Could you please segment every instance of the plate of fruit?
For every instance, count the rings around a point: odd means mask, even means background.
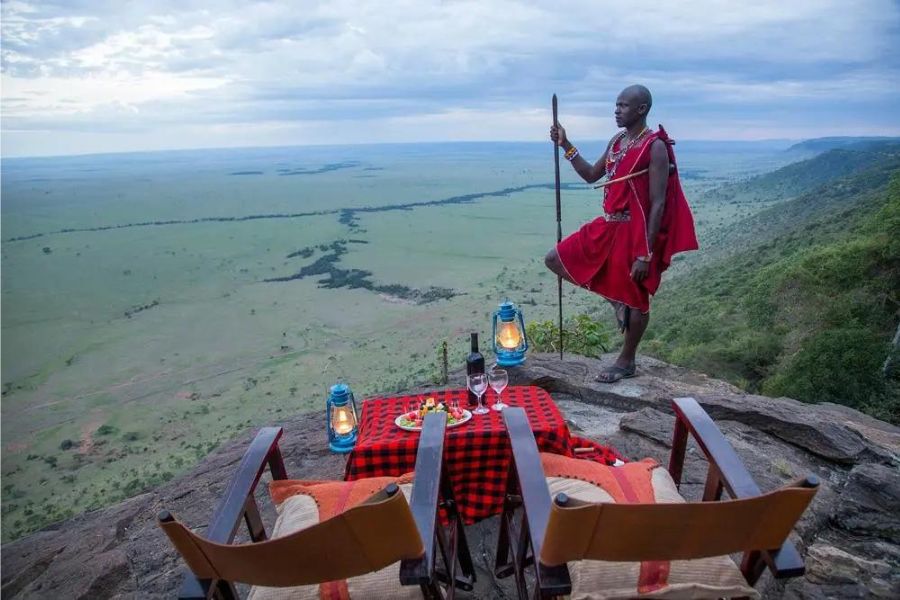
[[[472,418],[471,412],[464,409],[446,406],[443,402],[438,402],[432,397],[428,397],[421,404],[418,409],[403,413],[395,419],[395,424],[402,429],[409,431],[421,431],[424,418],[429,412],[443,412],[447,414],[447,427],[454,427],[463,424]]]

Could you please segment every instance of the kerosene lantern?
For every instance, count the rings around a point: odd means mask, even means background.
[[[493,349],[497,358],[497,364],[501,366],[516,366],[522,364],[525,360],[525,354],[528,347],[522,311],[511,302],[507,301],[500,304],[498,310],[493,313]]]
[[[332,451],[340,453],[347,453],[352,450],[357,440],[358,424],[357,411],[353,394],[346,384],[340,383],[331,387],[326,404],[326,410],[329,446]]]

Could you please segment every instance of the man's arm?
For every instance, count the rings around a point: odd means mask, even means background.
[[[668,152],[662,140],[655,140],[652,144],[650,150],[649,180],[650,212],[647,225],[647,239],[649,248],[652,252],[661,223],[666,201],[666,190],[669,172],[669,165]],[[631,275],[634,280],[640,282],[646,277],[649,271],[649,260],[643,260],[639,258],[633,263]]]
[[[576,172],[588,183],[594,183],[603,177],[605,173],[605,167],[607,156],[611,142],[609,143],[605,152],[595,164],[591,164],[579,155],[570,161]],[[551,140],[559,144],[564,151],[570,150],[573,146],[567,138],[565,130],[562,126],[555,126],[551,128]]]
[[[609,145],[606,150],[597,162],[592,165],[579,154],[570,162],[577,173],[588,183],[594,183],[602,178],[605,173],[605,168]],[[568,151],[573,145],[567,139],[560,145],[564,151]]]
[[[666,192],[669,173],[669,164],[668,153],[663,140],[655,140],[650,147],[651,158],[649,168],[649,192],[651,208],[648,225],[648,242],[651,252],[660,228],[666,200]]]

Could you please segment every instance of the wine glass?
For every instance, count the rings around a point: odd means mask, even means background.
[[[489,374],[489,382],[490,386],[497,395],[496,402],[490,407],[494,410],[501,411],[509,405],[502,402],[501,398],[501,394],[508,384],[508,375],[506,370],[500,369],[492,369]]]
[[[482,404],[482,397],[486,391],[488,386],[487,376],[483,373],[479,374],[467,375],[467,381],[468,389],[478,397],[478,405],[472,412],[479,415],[488,413],[489,409]]]

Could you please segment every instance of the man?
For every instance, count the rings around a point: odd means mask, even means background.
[[[565,151],[565,157],[584,180],[593,184],[606,174],[603,205],[604,214],[561,241],[545,258],[546,267],[566,280],[601,295],[613,305],[620,330],[625,336],[622,350],[613,365],[603,370],[598,377],[599,381],[610,383],[635,375],[635,357],[637,348],[649,322],[650,298],[658,289],[662,272],[670,265],[673,253],[698,249],[692,216],[681,189],[670,139],[662,127],[656,132],[651,132],[645,123],[653,101],[649,90],[640,84],[623,89],[616,100],[615,113],[616,124],[623,129],[611,139],[605,152],[596,163],[591,164],[581,157],[561,126],[551,128],[551,139]]]

